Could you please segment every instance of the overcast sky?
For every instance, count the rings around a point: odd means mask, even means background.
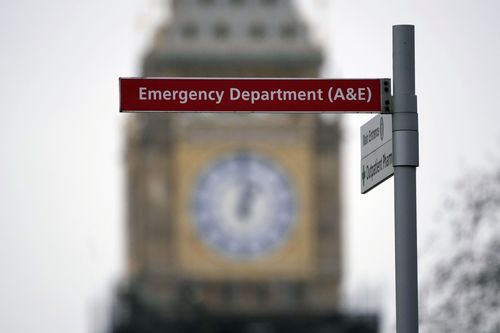
[[[61,332],[90,333],[98,320],[103,300],[122,270],[124,205],[123,188],[123,115],[118,114],[118,77],[139,75],[139,60],[151,40],[152,32],[165,13],[159,0],[66,1],[0,0],[0,103],[2,115],[0,125],[0,260],[3,269],[0,275],[0,331],[9,333],[40,332]],[[436,221],[436,213],[445,195],[452,195],[452,184],[465,174],[499,165],[500,119],[499,97],[500,57],[500,2],[492,0],[467,1],[457,0],[380,1],[364,0],[301,0],[302,6],[328,56],[323,76],[352,78],[391,77],[391,25],[401,23],[416,24],[417,93],[419,97],[421,166],[418,171],[418,192],[420,251],[425,251],[426,238]],[[391,317],[394,262],[392,179],[363,197],[359,193],[359,127],[371,117],[366,115],[345,116],[343,153],[346,250],[346,293],[354,299],[362,288],[379,290]]]

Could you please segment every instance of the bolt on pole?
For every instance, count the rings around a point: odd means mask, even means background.
[[[415,40],[414,25],[394,25],[393,30],[393,139],[394,163],[394,196],[395,218],[395,253],[396,287],[396,321],[397,333],[418,333],[418,277],[417,254],[417,216],[416,193],[416,168],[419,164],[418,127],[417,100],[415,93]]]

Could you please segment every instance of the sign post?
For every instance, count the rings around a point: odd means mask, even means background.
[[[393,29],[393,77],[394,83],[393,90],[393,137],[394,159],[394,196],[395,218],[395,253],[396,287],[396,325],[398,333],[418,333],[418,292],[417,247],[416,175],[416,168],[419,164],[417,99],[415,92],[415,61],[414,26],[406,25],[395,25]]]

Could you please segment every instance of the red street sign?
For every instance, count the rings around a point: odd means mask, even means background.
[[[386,112],[390,112],[390,79],[248,79],[202,78],[120,78],[120,112],[254,112],[289,113]]]

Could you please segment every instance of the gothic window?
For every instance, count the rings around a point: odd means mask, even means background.
[[[255,23],[251,25],[249,31],[249,35],[254,39],[262,39],[265,37],[266,31],[264,24],[260,23]]]
[[[193,22],[187,22],[189,23],[185,23],[182,27],[182,33],[183,37],[188,38],[186,39],[191,39],[195,37],[199,34],[199,29],[197,25]]]
[[[227,304],[234,304],[237,299],[238,293],[238,287],[235,283],[227,282],[223,284],[222,289],[222,301]]]
[[[291,302],[298,305],[303,304],[303,303],[305,299],[305,288],[303,284],[299,282],[298,283],[294,283],[291,288]]]
[[[269,303],[269,301],[270,295],[269,290],[266,286],[262,285],[261,286],[257,286],[256,291],[257,301],[261,304],[265,304]]]
[[[296,24],[292,23],[285,23],[281,28],[281,36],[286,39],[293,39],[297,37],[299,31],[299,27]]]
[[[220,22],[219,22],[214,25],[213,33],[214,32],[215,39],[226,39],[229,35],[230,32],[229,27],[226,23]]]

